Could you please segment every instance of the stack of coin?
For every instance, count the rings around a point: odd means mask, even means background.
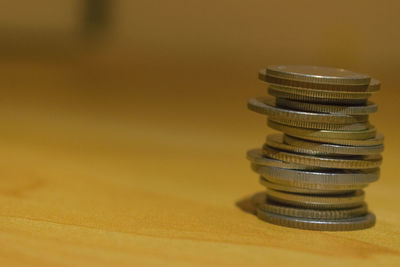
[[[363,189],[370,183],[378,180],[382,158],[380,154],[383,150],[383,137],[368,120],[369,114],[377,111],[377,105],[367,99],[380,89],[380,82],[365,75],[342,69],[310,66],[278,66],[274,65],[260,71],[258,78],[269,83],[268,92],[274,97],[261,97],[249,99],[248,109],[268,116],[267,123],[269,127],[283,133],[268,135],[262,148],[248,151],[247,157],[251,162],[252,169],[260,175],[260,183],[267,188],[266,192],[256,194],[252,200],[257,209],[257,216],[261,219],[274,224],[304,229],[333,231],[354,230],[372,227],[375,223],[375,215],[368,210]]]

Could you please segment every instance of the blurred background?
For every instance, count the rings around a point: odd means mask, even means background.
[[[114,169],[126,170],[143,188],[152,189],[154,180],[171,194],[191,187],[190,195],[216,197],[217,192],[224,192],[235,198],[260,187],[245,158],[246,149],[261,146],[268,132],[264,118],[246,110],[247,98],[266,94],[266,85],[257,80],[258,70],[270,64],[301,64],[340,67],[368,74],[382,81],[382,90],[372,97],[379,105],[379,112],[370,119],[386,137],[382,182],[388,185],[395,181],[396,163],[399,159],[400,142],[398,73],[400,69],[399,1],[268,1],[248,0],[194,1],[62,0],[56,1],[46,0],[26,1],[2,1],[0,11],[0,115],[2,148],[24,164],[24,157],[41,158],[39,151],[46,154],[49,165],[69,159],[69,168],[81,167],[105,170],[109,165],[110,178]],[[207,189],[205,181],[211,181],[215,187]]]

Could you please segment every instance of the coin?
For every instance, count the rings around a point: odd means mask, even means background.
[[[361,146],[375,145],[377,140],[372,140],[366,141],[366,139],[374,139],[376,135],[376,129],[372,125],[369,129],[361,131],[345,131],[325,130],[321,130],[309,129],[291,126],[286,125],[275,122],[269,119],[267,123],[270,128],[286,133],[291,136],[299,137],[303,139],[318,141],[329,143],[349,145],[363,145]],[[353,140],[362,140],[366,142],[353,142]]]
[[[348,124],[368,121],[368,115],[353,115],[353,116],[342,114],[327,114],[306,112],[284,109],[276,107],[275,102],[272,98],[259,97],[257,98],[251,98],[248,102],[248,107],[249,109],[258,113],[268,115],[272,117],[276,117],[281,118],[292,120],[297,120],[315,122],[319,122],[337,124]]]
[[[264,185],[266,181],[279,185],[283,186],[287,188],[290,187],[294,187],[292,192],[296,191],[296,193],[302,193],[300,190],[303,190],[303,193],[318,194],[317,193],[318,190],[319,194],[327,194],[342,193],[346,191],[352,191],[362,189],[368,186],[368,184],[318,184],[304,183],[296,181],[292,181],[288,179],[286,180],[280,178],[268,176],[269,175],[260,176],[260,183]],[[279,190],[282,191],[291,192],[288,190]],[[278,190],[280,189],[275,189]]]
[[[372,95],[373,91],[368,90],[364,92],[344,91],[324,90],[318,89],[304,88],[284,85],[274,84],[270,84],[267,88],[279,92],[286,93],[301,96],[305,96],[315,98],[324,98],[342,100],[364,100],[368,98]]]
[[[330,157],[313,156],[304,154],[298,154],[275,149],[271,147],[264,145],[263,147],[262,154],[267,157],[291,163],[317,167],[326,168],[351,169],[367,169],[376,168],[380,166],[382,162],[382,158],[379,154],[375,155],[357,156],[344,158]]]
[[[311,219],[288,216],[281,215],[270,212],[265,211],[259,208],[258,207],[257,212],[258,218],[273,224],[294,228],[304,229],[308,230],[331,231],[344,231],[359,230],[369,228],[375,225],[376,218],[374,214],[370,213],[366,215],[361,216],[352,218],[336,220],[318,219]]]
[[[281,203],[298,207],[310,208],[325,209],[335,209],[355,207],[362,205],[365,197],[363,190],[358,190],[351,193],[344,194],[330,195],[316,195],[302,194],[296,193],[296,194],[279,191],[268,188],[267,193],[268,198]]]
[[[288,90],[279,90],[275,89],[275,85],[270,85],[268,88],[268,92],[269,94],[278,98],[284,98],[293,100],[297,101],[301,101],[313,103],[333,104],[352,105],[363,105],[367,103],[367,99],[371,96],[371,93],[355,94],[353,96],[349,95],[349,97],[342,97],[334,95],[331,95],[327,93],[313,94],[309,95],[309,91],[307,94],[300,94],[301,90],[296,90],[296,92],[292,92]],[[303,90],[308,91],[308,89],[299,88]],[[322,91],[325,92],[330,92],[328,91]]]
[[[354,208],[344,209],[321,210],[315,209],[308,209],[286,206],[268,199],[266,192],[261,192],[254,195],[251,200],[253,205],[263,211],[281,215],[286,216],[305,218],[314,219],[322,219],[335,220],[351,218],[366,215],[368,212],[368,208],[365,202],[359,206]]]
[[[317,189],[313,188],[311,189],[306,186],[298,187],[293,185],[281,185],[283,184],[273,182],[266,178],[261,176],[259,181],[261,185],[265,186],[265,187],[273,189],[279,191],[294,193],[308,194],[313,195],[335,194],[342,194],[352,192],[352,191],[361,189],[365,187],[365,184],[361,187],[357,185],[356,188],[352,188],[350,189],[345,186],[347,188],[341,189],[334,189],[321,187],[321,189]],[[350,186],[353,187],[355,186]]]
[[[370,82],[370,77],[366,75],[356,73],[342,69],[331,68],[310,66],[268,66],[267,69],[260,70],[259,75],[259,79],[270,83],[283,85],[303,87],[304,88],[310,88],[330,90],[341,91],[339,90],[350,91],[366,91]]]
[[[300,81],[315,83],[346,85],[369,85],[371,78],[367,75],[362,74],[354,72],[340,68],[322,67],[317,66],[297,65],[269,65],[266,70],[266,75],[289,80]]]
[[[263,166],[271,166],[286,169],[316,169],[313,167],[307,166],[299,164],[288,163],[278,160],[262,156],[262,154],[261,149],[252,149],[247,152],[247,159],[254,164],[260,165]]]
[[[348,124],[336,124],[320,122],[313,122],[297,120],[289,119],[280,116],[274,117],[269,116],[268,120],[276,122],[282,124],[295,127],[311,129],[322,130],[348,131],[359,131],[366,130],[372,126],[367,122],[364,122]]]
[[[294,110],[298,110],[308,112],[327,113],[334,114],[339,113],[337,114],[356,115],[367,115],[371,113],[376,112],[378,108],[376,104],[372,102],[368,102],[367,105],[347,106],[349,105],[327,105],[311,103],[296,101],[291,100],[282,98],[276,98],[276,104],[278,107],[287,108]]]
[[[287,185],[291,185],[301,187],[304,185],[312,185],[316,186],[315,188],[335,188],[349,190],[345,187],[329,187],[333,186],[363,185],[377,181],[379,178],[380,172],[379,168],[362,170],[329,169],[300,170],[290,169],[285,169],[273,166],[265,166],[252,163],[251,167],[254,171],[270,180],[273,179],[278,179],[276,183]],[[307,187],[310,188],[314,188],[314,187]]]
[[[384,148],[383,144],[371,146],[358,146],[342,145],[314,142],[305,140],[287,135],[285,135],[278,137],[272,137],[275,138],[283,138],[283,143],[290,145],[291,151],[298,153],[303,153],[315,155],[336,155],[365,155],[378,154],[383,152]],[[267,145],[268,143],[268,137],[273,138],[269,135],[267,138]]]
[[[375,155],[381,153],[385,147],[383,145],[371,146],[357,146],[339,145],[322,143],[309,141],[294,137],[284,134],[272,134],[267,136],[266,140],[266,144],[271,147],[278,149],[292,152],[297,153],[313,155],[325,155],[329,156],[340,155],[348,156],[353,155],[353,156],[366,155]]]
[[[376,92],[380,90],[381,83],[379,82],[381,81],[372,78],[370,82],[369,86],[367,90],[369,92]]]

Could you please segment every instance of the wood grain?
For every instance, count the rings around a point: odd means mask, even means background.
[[[400,218],[398,206],[400,199],[398,192],[399,181],[396,176],[396,156],[386,154],[382,180],[367,189],[367,201],[379,220],[373,229],[350,232],[320,232],[291,229],[264,223],[248,212],[248,196],[262,189],[244,156],[246,149],[256,145],[250,134],[229,135],[225,132],[178,128],[161,129],[156,125],[144,121],[131,124],[115,121],[81,117],[72,113],[54,113],[43,110],[26,110],[3,105],[0,111],[3,115],[0,120],[3,129],[0,141],[0,204],[0,261],[2,266],[26,265],[49,266],[135,266],[159,265],[186,266],[220,265],[227,266],[292,266],[311,264],[354,266],[400,266]]]

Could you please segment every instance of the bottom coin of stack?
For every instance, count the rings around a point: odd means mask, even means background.
[[[363,189],[379,179],[382,158],[380,154],[383,150],[383,136],[376,133],[376,128],[368,123],[368,115],[377,110],[377,105],[367,100],[371,93],[379,90],[379,82],[366,76],[341,69],[324,68],[305,66],[271,66],[260,72],[260,79],[270,82],[269,91],[276,99],[262,97],[250,99],[248,105],[249,109],[268,116],[267,124],[272,128],[283,133],[268,135],[263,148],[248,151],[247,156],[253,170],[260,175],[260,183],[267,188],[266,192],[257,193],[252,197],[252,202],[256,208],[258,217],[264,221],[283,226],[313,230],[335,231],[356,230],[372,227],[375,223],[375,215],[368,210]]]

